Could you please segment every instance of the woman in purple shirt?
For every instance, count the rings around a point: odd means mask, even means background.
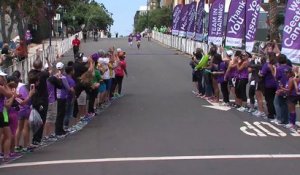
[[[289,78],[285,72],[292,68],[291,67],[287,65],[287,59],[285,55],[281,54],[277,57],[278,59],[278,63],[280,64],[276,67],[275,76],[276,80],[278,84],[276,94],[274,101],[274,104],[276,112],[276,118],[273,122],[277,124],[288,124],[288,107],[286,95],[285,93],[281,93],[281,88],[283,88],[287,83]]]
[[[56,92],[57,102],[57,115],[55,123],[55,132],[56,136],[61,137],[63,137],[66,133],[63,128],[63,124],[66,110],[66,103],[69,91],[70,91],[70,87],[67,80],[66,76],[63,73],[64,64],[62,62],[58,62],[56,65],[56,69],[58,70],[57,74],[55,76],[60,79],[61,79],[63,86],[63,88],[59,89],[58,88]]]
[[[297,127],[296,126],[296,107],[297,103],[300,103],[300,95],[297,93],[298,89],[298,84],[296,78],[295,80],[295,75],[291,67],[290,69],[285,70],[285,73],[289,79],[288,80],[285,86],[280,88],[278,91],[283,94],[287,96],[288,101],[289,115],[289,124],[285,126],[290,129],[292,132],[296,132]]]
[[[70,120],[73,116],[74,105],[75,95],[75,90],[74,90],[76,83],[75,85],[75,80],[73,78],[74,70],[72,66],[69,66],[65,68],[67,82],[68,82],[70,89],[67,95],[66,110],[64,120],[64,130],[67,130],[69,128],[69,124]]]
[[[277,84],[275,78],[275,70],[274,66],[276,62],[276,56],[274,55],[269,55],[268,60],[270,61],[264,64],[260,73],[260,74],[264,79],[264,94],[268,111],[268,118],[270,119],[274,119],[276,114],[275,108],[274,105],[274,100],[277,87]]]
[[[238,60],[237,68],[238,78],[236,88],[236,95],[237,99],[236,103],[241,107],[236,110],[243,112],[247,111],[247,96],[246,89],[248,82],[248,75],[249,75],[248,71],[248,67],[249,63],[248,59],[252,57],[250,54],[245,52],[241,52],[240,54],[237,54]]]
[[[230,59],[230,61],[228,67],[224,76],[225,80],[229,81],[228,82],[229,87],[230,89],[230,93],[234,96],[235,100],[235,103],[237,99],[236,97],[235,90],[237,74],[237,65],[238,61],[236,56],[234,55],[232,59],[231,60],[232,55],[234,54],[232,53],[229,54],[233,54],[228,57],[226,57]],[[237,103],[232,104],[235,106],[236,104]]]

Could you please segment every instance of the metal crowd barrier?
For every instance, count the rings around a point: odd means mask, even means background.
[[[201,48],[203,49],[205,53],[207,53],[209,47],[207,43],[195,41],[193,40],[180,37],[172,35],[165,34],[155,31],[153,31],[152,34],[152,38],[157,41],[165,45],[176,49],[188,54],[192,54],[195,50],[197,48]],[[266,42],[264,41],[256,41],[255,44],[253,51],[255,53],[260,53],[263,49],[266,44]],[[280,43],[279,46],[280,48]]]
[[[22,61],[14,61],[12,66],[6,67],[8,68],[3,68],[3,71],[10,75],[16,70],[20,70],[23,82],[27,82],[28,78],[27,73],[28,75],[28,71],[32,69],[33,62],[39,57],[43,63],[43,65],[47,62],[45,57],[48,57],[49,62],[53,64],[64,54],[69,50],[72,48],[72,40],[75,39],[75,35],[77,35],[80,40],[82,39],[82,32],[79,32],[72,36],[61,41],[57,41],[55,45],[49,46],[43,46],[47,48],[45,49],[37,50],[37,52]]]

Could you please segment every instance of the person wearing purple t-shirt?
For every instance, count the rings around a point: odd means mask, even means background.
[[[274,105],[274,101],[277,85],[275,78],[275,71],[274,66],[276,62],[276,60],[275,56],[269,56],[268,60],[270,61],[264,64],[260,73],[260,74],[264,79],[264,92],[266,103],[266,104],[268,111],[268,118],[270,119],[274,119],[276,114],[276,113]]]
[[[68,91],[66,106],[66,110],[64,120],[64,128],[66,131],[69,127],[70,118],[73,117],[74,104],[75,96],[75,90],[74,90],[76,83],[75,85],[75,80],[73,78],[74,70],[72,66],[69,66],[65,68],[67,82],[68,82],[70,89],[69,93]]]
[[[137,44],[137,48],[140,49],[141,39],[142,37],[140,33],[138,31],[135,36]]]
[[[231,54],[230,57],[227,57],[229,60],[228,68],[227,69],[224,76],[224,79],[228,81],[228,83],[230,90],[230,95],[231,93],[234,97],[236,102],[236,97],[235,90],[237,74],[237,67],[236,69],[238,61],[236,56],[233,56],[233,59],[232,57],[233,53],[228,53]],[[236,106],[236,103],[232,104],[235,106]]]
[[[63,137],[66,133],[63,128],[63,124],[66,110],[66,103],[69,91],[70,91],[70,87],[67,80],[66,76],[63,75],[63,71],[64,65],[62,62],[58,62],[56,65],[56,70],[57,68],[58,72],[55,76],[60,79],[61,79],[63,86],[63,88],[59,89],[58,88],[56,92],[57,102],[57,115],[55,123],[55,132],[56,136],[61,137]]]
[[[291,67],[290,69],[285,70],[285,73],[288,78],[289,78],[286,84],[278,90],[281,93],[285,94],[287,97],[289,112],[289,124],[286,125],[286,128],[290,129],[293,132],[297,132],[296,119],[296,106],[300,101],[300,96],[298,92],[298,86],[297,79],[295,79],[295,75]]]
[[[238,75],[238,79],[237,83],[236,88],[237,104],[241,106],[241,107],[236,110],[243,112],[244,112],[248,110],[247,107],[247,96],[246,89],[248,82],[248,76],[249,74],[248,69],[249,63],[248,59],[252,57],[252,55],[246,52],[242,52],[237,54],[236,54],[238,58],[237,71]]]
[[[287,84],[288,80],[287,74],[285,72],[292,68],[288,65],[287,64],[287,59],[285,55],[281,54],[278,57],[278,61],[279,65],[276,67],[275,76],[278,83],[276,94],[274,101],[274,103],[276,114],[276,118],[273,122],[277,123],[278,124],[288,124],[288,108],[286,94],[281,92],[281,88],[282,88]]]
[[[57,89],[63,88],[62,87],[62,81],[58,78],[55,76],[52,75],[48,78],[47,83],[47,87],[49,96],[48,97],[49,105],[46,120],[44,131],[44,140],[47,141],[54,141],[57,139],[53,136],[55,127],[54,125],[56,120],[57,112],[57,102],[56,93]]]
[[[225,74],[228,66],[226,62],[224,61],[222,61],[219,66],[218,71],[212,73],[216,75],[217,75],[217,81],[220,85],[221,86],[221,90],[223,98],[223,105],[228,106],[230,101],[229,100],[228,82],[224,77]]]

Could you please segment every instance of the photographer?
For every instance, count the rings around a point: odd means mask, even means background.
[[[190,61],[190,65],[193,70],[192,73],[192,79],[193,85],[197,91],[192,91],[195,95],[200,96],[202,96],[204,93],[204,89],[202,84],[203,70],[195,70],[195,68],[200,61],[203,55],[203,50],[201,48],[197,48],[195,52],[193,52],[192,60]]]

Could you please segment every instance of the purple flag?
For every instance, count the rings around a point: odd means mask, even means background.
[[[246,51],[251,52],[253,51],[254,45],[255,42],[254,42],[256,34],[257,27],[259,14],[260,10],[260,6],[261,0],[247,0],[246,3],[246,31],[245,35],[246,41]]]
[[[285,22],[283,30],[282,50],[281,52],[286,55],[288,59],[290,59],[293,63],[300,64],[300,13],[300,0],[288,0],[287,6],[286,7],[285,18]]]
[[[244,29],[245,19],[245,14],[246,0],[233,0],[235,1],[231,1],[228,14],[227,27],[226,37],[226,41],[225,45],[228,46],[238,47],[242,47],[242,43],[244,36],[245,38],[244,32],[245,27]]]
[[[182,37],[186,37],[187,26],[188,22],[188,12],[190,4],[186,4],[188,5],[184,5],[181,12],[180,17],[180,21],[179,36]]]
[[[172,35],[178,35],[179,33],[180,16],[182,8],[182,5],[180,4],[176,6],[173,10],[173,20],[172,31]]]
[[[187,38],[192,38],[194,37],[195,27],[195,22],[196,10],[197,2],[195,1],[191,3],[189,7],[188,19],[187,30]]]
[[[209,16],[209,24],[208,43],[213,43],[216,45],[222,45],[223,35],[223,26],[224,16],[225,0],[215,0],[212,5],[210,9]]]
[[[200,0],[200,2],[198,3],[196,19],[195,37],[195,40],[200,41],[204,40],[203,39],[203,20],[205,13],[204,9],[205,1],[206,0]]]

